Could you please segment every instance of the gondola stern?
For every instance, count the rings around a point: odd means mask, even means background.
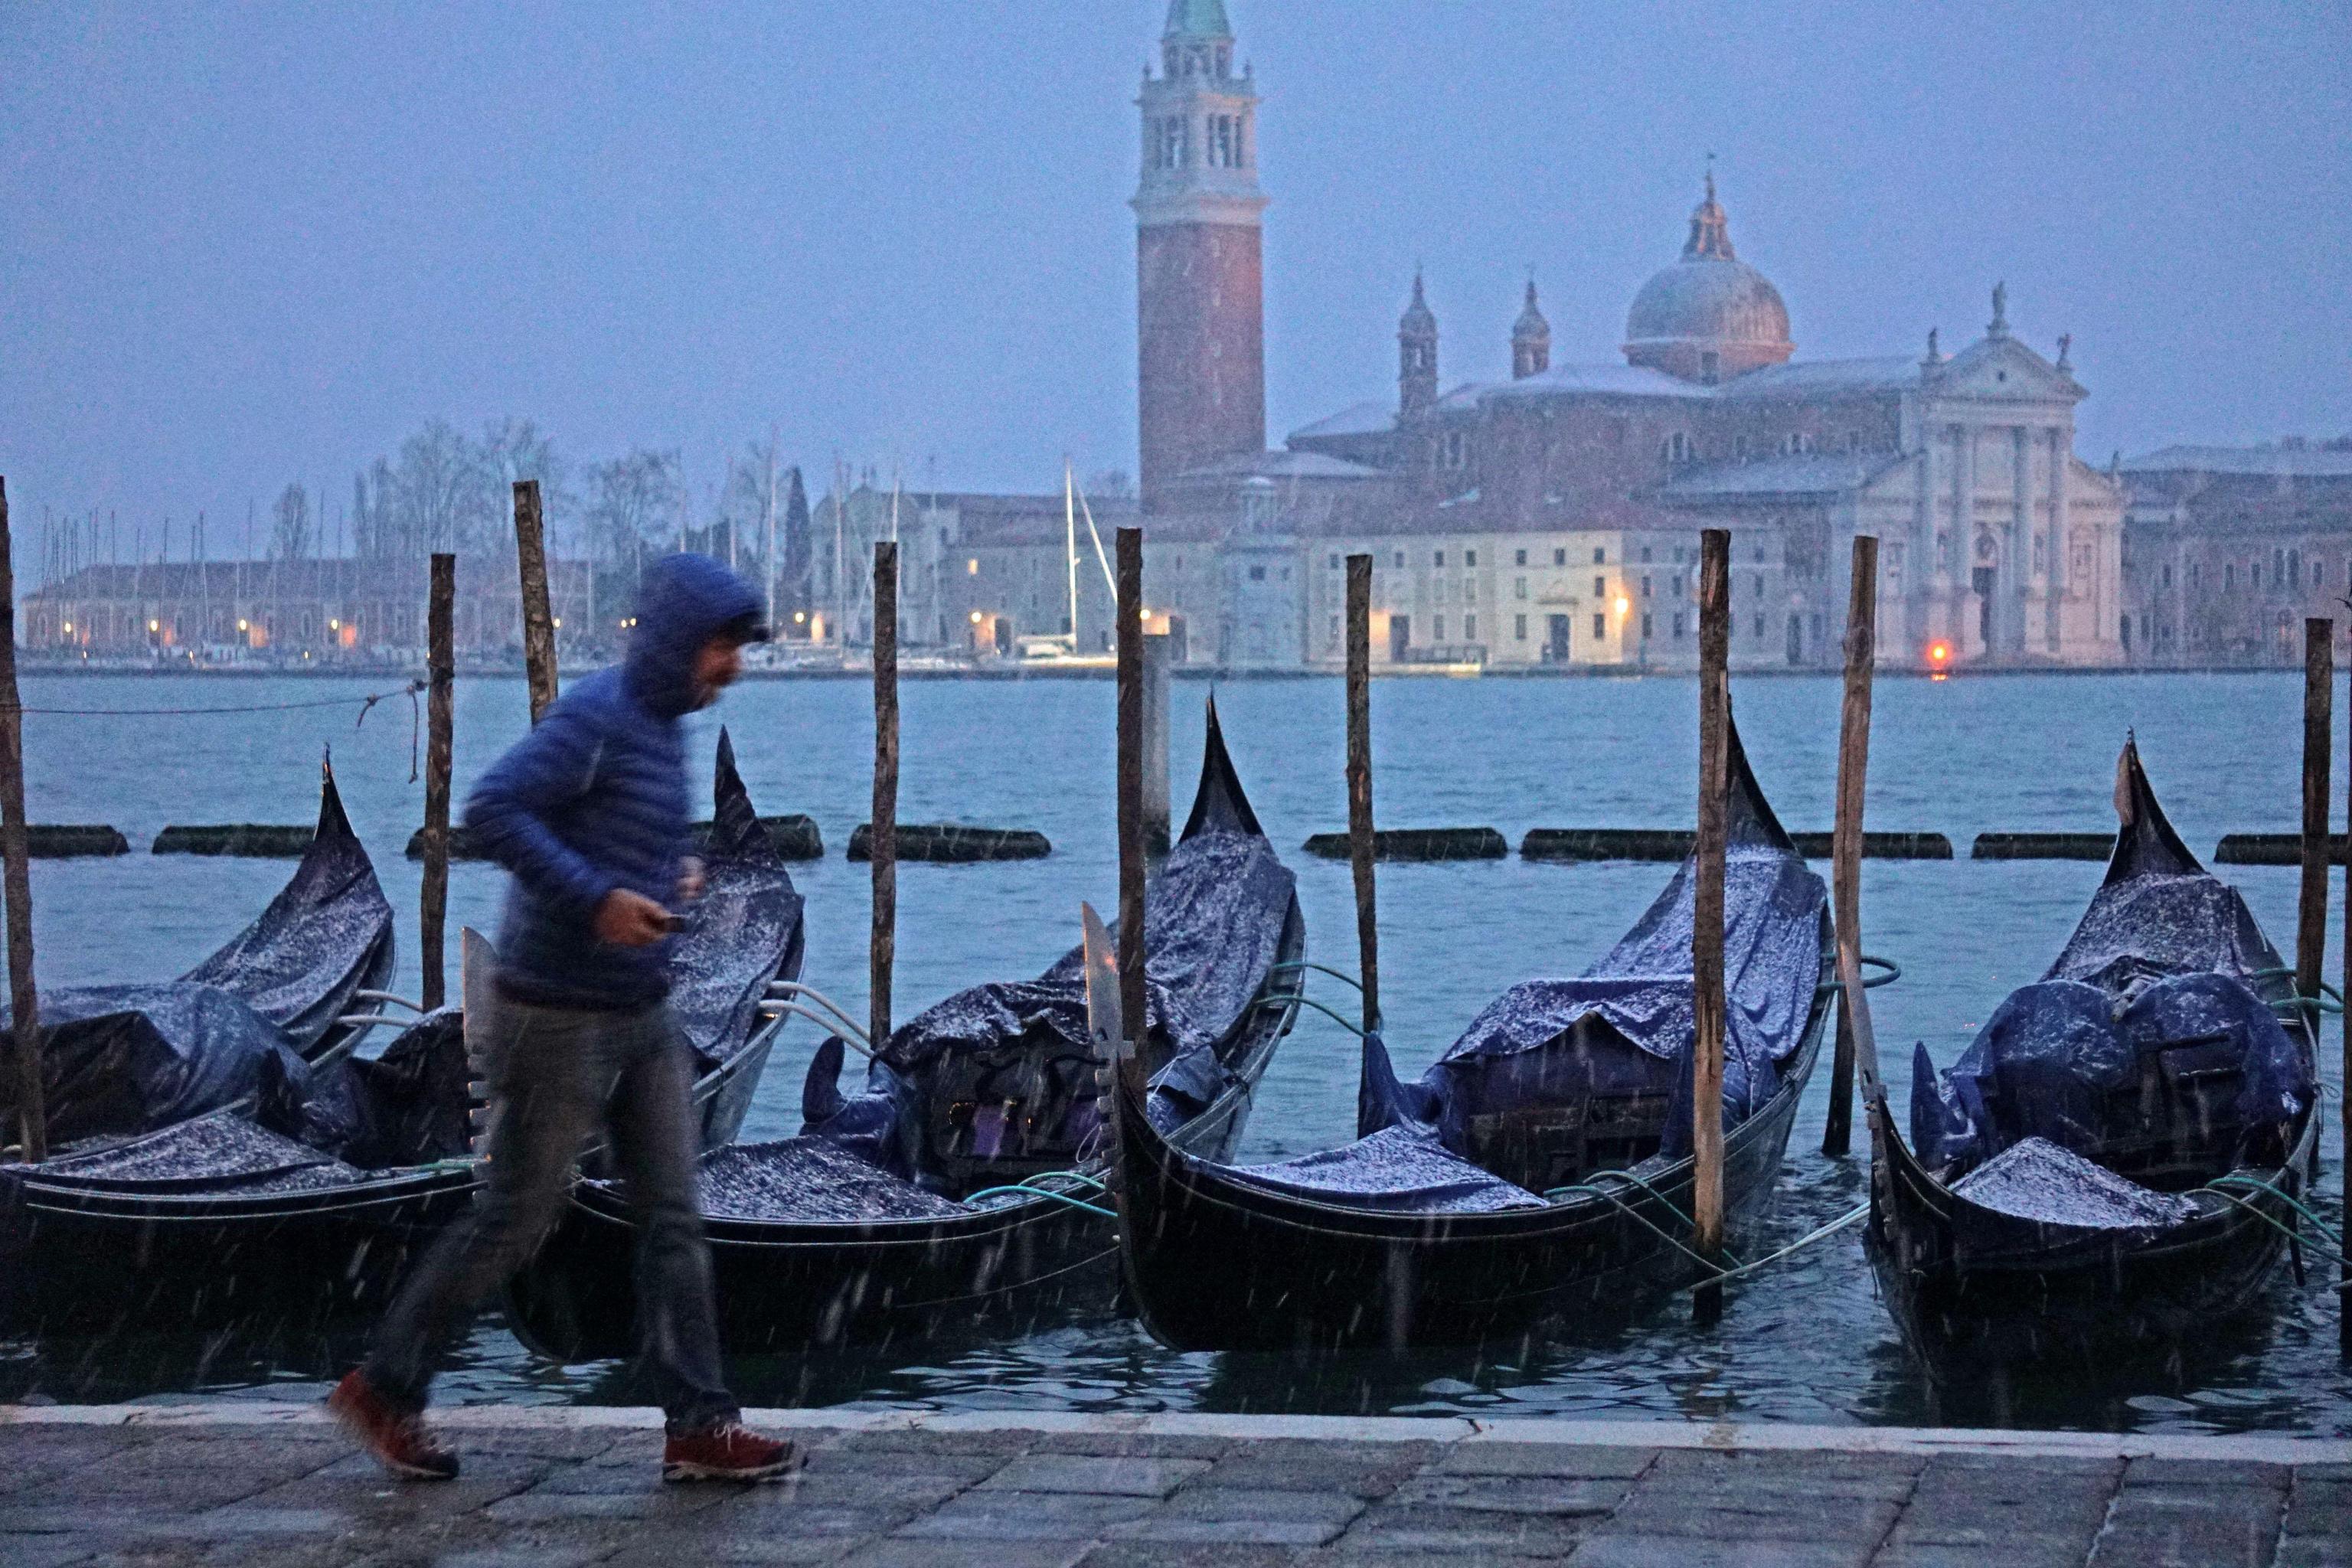
[[[1225,743],[1213,693],[1207,700],[1202,763],[1195,801],[1179,840],[1188,840],[1202,832],[1226,831],[1263,837],[1264,832],[1244,789]]]
[[[2134,732],[2129,731],[2118,760],[2114,802],[2118,820],[2116,838],[2103,886],[2145,875],[2203,875],[2207,869],[2182,841],[2161,807],[2145,772]]]
[[[761,823],[739,771],[730,732],[723,725],[717,742],[713,787],[714,814],[709,847],[711,856],[782,870],[783,862]]]
[[[1792,839],[1785,829],[1755,775],[1735,721],[1727,714],[1730,810],[1727,837],[1733,842],[1760,844],[1794,856],[1797,852]]]
[[[320,811],[314,834],[314,844],[330,844],[358,848],[364,858],[364,851],[350,821],[336,782],[331,761],[331,747],[327,747],[322,754]]]

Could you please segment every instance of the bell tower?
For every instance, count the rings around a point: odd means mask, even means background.
[[[1140,89],[1141,169],[1133,205],[1138,222],[1139,477],[1144,506],[1156,510],[1171,479],[1223,457],[1265,450],[1261,213],[1267,203],[1255,180],[1255,85],[1248,68],[1234,74],[1234,37],[1222,0],[1171,0],[1157,77],[1147,66]]]

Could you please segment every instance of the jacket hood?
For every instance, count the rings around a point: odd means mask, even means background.
[[[647,569],[638,595],[635,626],[623,668],[631,695],[649,710],[664,718],[678,718],[698,706],[692,670],[700,647],[730,623],[761,611],[761,598],[750,584],[719,561],[699,553],[677,553],[661,559]]]

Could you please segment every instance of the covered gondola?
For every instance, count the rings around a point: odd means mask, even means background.
[[[1939,1074],[1916,1047],[1908,1142],[1882,1095],[1871,1108],[1874,1162],[1866,1246],[1883,1292],[1906,1338],[1934,1373],[2046,1360],[2100,1366],[2140,1350],[2168,1353],[2198,1331],[2252,1304],[2278,1265],[2316,1164],[2315,1020],[2240,895],[2205,871],[2164,817],[2133,742],[2117,765],[2118,837],[2103,882],[2074,934],[2042,979],[2011,994],[1953,1067]]]
[[[984,1322],[1020,1324],[1053,1311],[1108,1307],[1116,1299],[1114,1223],[1100,1192],[1099,1052],[1087,1034],[1083,954],[1074,950],[1034,981],[985,984],[953,995],[899,1027],[870,1061],[864,1093],[845,1097],[836,1086],[845,1045],[838,1034],[817,1051],[803,1095],[804,1131],[795,1138],[718,1150],[705,1159],[700,1181],[724,1345],[737,1354],[906,1340]],[[1306,939],[1293,879],[1260,828],[1226,751],[1212,703],[1199,790],[1183,834],[1147,887],[1150,1069],[1138,1110],[1173,1144],[1221,1160],[1237,1144],[1257,1081],[1296,1016]],[[634,1342],[627,1222],[623,1195],[608,1184],[587,1180],[547,1247],[509,1289],[510,1316],[527,1341],[567,1362],[625,1354]]]
[[[231,1330],[256,1338],[380,1309],[411,1256],[469,1204],[478,1181],[469,1131],[474,1110],[460,1006],[423,1016],[373,1059],[343,1056],[317,1067],[273,1062],[253,1100],[143,1137],[110,1141],[34,1165],[0,1166],[0,1333],[89,1336],[127,1328]],[[736,1136],[781,1025],[758,1011],[769,984],[798,976],[803,953],[802,901],[755,815],[722,732],[704,897],[688,909],[674,952],[673,1005],[699,1060],[694,1092],[706,1148]],[[465,990],[487,983],[495,961],[486,941],[465,933]]]
[[[1377,1033],[1366,1036],[1357,1142],[1268,1166],[1234,1166],[1163,1137],[1124,1063],[1113,1087],[1116,1181],[1126,1279],[1148,1328],[1177,1350],[1302,1350],[1518,1342],[1569,1314],[1622,1317],[1628,1303],[1696,1277],[1690,1237],[1695,860],[1685,860],[1664,892],[1612,951],[1579,979],[1523,983],[1492,1004],[1416,1084],[1399,1083]],[[1725,1197],[1736,1237],[1769,1193],[1815,1057],[1826,1012],[1827,898],[1759,792],[1734,734],[1726,874]]]
[[[257,920],[177,980],[58,988],[39,996],[46,1124],[52,1149],[144,1133],[253,1098],[271,1073],[300,1073],[307,1064],[331,1060],[353,1044],[367,1026],[351,1022],[390,981],[395,965],[392,912],[364,847],[351,827],[330,764],[322,764],[320,812],[314,836],[292,876]],[[17,1115],[11,1091],[0,1111],[13,1128]],[[13,1090],[16,1069],[7,1066],[0,1091]]]

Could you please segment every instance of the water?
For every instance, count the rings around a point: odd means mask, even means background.
[[[1677,1305],[1511,1360],[1436,1352],[1328,1360],[1169,1353],[1128,1321],[1070,1324],[1015,1340],[946,1341],[909,1353],[768,1359],[734,1369],[747,1402],[856,1402],[1088,1410],[1175,1408],[2033,1425],[2126,1430],[2352,1432],[2352,1373],[2338,1358],[2333,1292],[2281,1277],[2259,1314],[2216,1335],[2179,1365],[1938,1396],[1906,1362],[1851,1227],[1732,1290],[1721,1328],[1698,1331]],[[285,878],[288,863],[148,857],[145,842],[167,822],[309,821],[320,749],[331,743],[348,806],[401,913],[403,991],[415,994],[417,868],[401,851],[422,812],[405,698],[352,725],[353,707],[205,717],[27,717],[30,813],[36,821],[111,821],[142,851],[114,861],[37,862],[34,885],[45,986],[175,973],[248,920]],[[1868,816],[1873,828],[1942,830],[1962,853],[1979,830],[2109,829],[2116,751],[2135,726],[2154,783],[2187,841],[2204,855],[2224,831],[2293,831],[2299,824],[2300,685],[2291,675],[1890,679],[1878,686]],[[1078,900],[1114,904],[1113,689],[1102,680],[912,684],[904,689],[901,819],[1040,828],[1055,847],[1042,862],[901,868],[896,999],[902,1017],[968,983],[1033,974],[1076,941]],[[1388,680],[1375,686],[1376,799],[1385,826],[1687,826],[1695,809],[1696,686],[1661,677],[1636,680]],[[1398,1070],[1412,1077],[1495,994],[1523,977],[1575,973],[1611,944],[1666,880],[1664,865],[1532,865],[1509,861],[1381,868],[1382,991]],[[1906,1104],[1911,1041],[1948,1064],[1997,1002],[2051,962],[2099,880],[2095,863],[1869,863],[1864,945],[1903,964],[1902,983],[1874,993],[1874,1015],[1895,1103]],[[723,718],[761,810],[814,814],[830,858],[793,871],[808,902],[808,978],[864,1016],[867,871],[839,858],[868,804],[871,712],[861,680],[751,683],[694,724],[698,791]],[[1349,869],[1295,852],[1308,833],[1344,827],[1342,693],[1336,680],[1234,682],[1217,693],[1232,750],[1265,826],[1297,872],[1315,958],[1353,966]],[[0,1346],[0,1391],[89,1397],[316,1397],[352,1342],[259,1355],[236,1345]],[[1735,706],[1759,777],[1792,829],[1830,826],[1839,700],[1833,679],[1739,679]],[[1279,1052],[1259,1091],[1242,1157],[1269,1161],[1337,1144],[1353,1134],[1356,1041],[1311,1012]],[[443,1392],[452,1401],[639,1402],[645,1392],[618,1366],[558,1368],[532,1358],[492,1319],[470,1339]],[[95,677],[28,680],[27,707],[132,708],[306,701],[390,682]],[[1802,1107],[1766,1245],[1779,1247],[1853,1207],[1865,1194],[1863,1163],[1820,1158],[1826,1068]],[[524,723],[521,682],[466,679],[457,689],[458,791]],[[792,1134],[812,1035],[796,1024],[769,1069],[745,1139]],[[2292,945],[2296,873],[2290,868],[2229,868],[2274,942]],[[1179,682],[1174,764],[1180,815],[1199,762],[1201,684]],[[451,923],[493,924],[499,873],[465,864],[452,870]],[[2330,1100],[2323,1204],[2336,1223],[2341,1133]],[[2322,1071],[2341,1082],[2332,1023]],[[2344,942],[2340,887],[2330,931]]]

